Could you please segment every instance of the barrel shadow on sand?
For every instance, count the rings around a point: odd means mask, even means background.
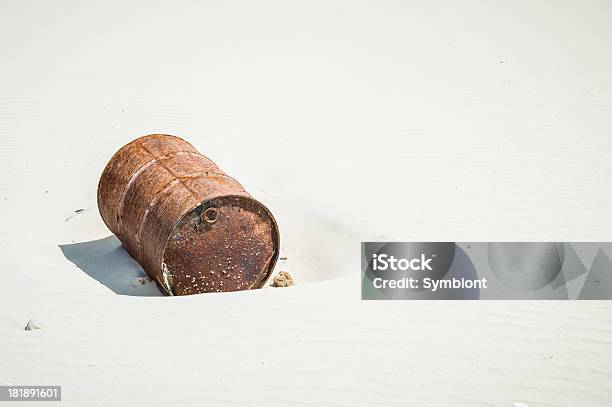
[[[66,258],[88,275],[102,284],[118,295],[139,296],[163,296],[155,283],[150,280],[140,265],[129,255],[115,235],[111,235],[105,238],[87,242],[59,245],[59,247]]]

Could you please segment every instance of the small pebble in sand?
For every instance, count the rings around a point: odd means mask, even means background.
[[[151,281],[151,279],[148,275],[147,277],[141,278],[138,279],[138,284],[139,282],[142,286],[143,285]]]
[[[273,279],[273,281],[271,285],[273,287],[286,287],[294,285],[294,282],[291,276],[288,272],[282,271],[276,275]]]
[[[41,329],[43,328],[43,326],[39,324],[39,323],[32,319],[30,319],[24,329],[27,331],[29,331]]]

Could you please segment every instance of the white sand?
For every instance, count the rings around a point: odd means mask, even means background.
[[[443,3],[420,5],[397,2],[223,2],[125,5],[123,1],[93,5],[63,2],[5,2],[0,13],[2,61],[0,65],[0,253],[2,261],[0,308],[0,385],[62,384],[64,405],[336,405],[603,406],[612,405],[612,304],[608,302],[362,302],[359,298],[359,242],[366,239],[603,241],[612,239],[611,141],[612,127],[612,9],[608,2]],[[109,235],[96,209],[96,182],[106,162],[119,147],[134,138],[154,131],[184,136],[272,209],[281,227],[283,260],[275,269],[290,271],[298,283],[295,287],[178,298],[159,297],[155,285],[139,283],[142,272]],[[59,246],[92,241],[89,245],[63,246],[87,273],[68,260]],[[23,331],[31,318],[43,329]],[[67,221],[77,209],[89,209]]]

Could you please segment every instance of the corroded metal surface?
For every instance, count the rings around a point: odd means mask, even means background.
[[[167,295],[183,295],[208,292],[231,291],[260,288],[269,278],[278,256],[279,238],[277,224],[268,209],[250,196],[238,182],[221,171],[216,164],[198,152],[191,144],[175,136],[155,134],[136,139],[119,150],[110,161],[103,172],[98,187],[98,204],[101,215],[109,229],[118,236],[125,248]]]

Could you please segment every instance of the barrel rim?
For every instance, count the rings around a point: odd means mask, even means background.
[[[228,194],[215,196],[202,201],[183,213],[174,224],[161,252],[160,272],[160,276],[164,275],[165,262],[164,260],[168,244],[175,233],[179,224],[183,221],[183,219],[196,209],[214,200],[225,199],[230,198],[248,201],[255,204],[265,212],[271,221],[273,234],[274,252],[272,256],[266,265],[266,271],[261,278],[247,289],[257,289],[263,287],[272,274],[280,253],[280,234],[277,222],[271,211],[263,203],[249,195]],[[165,287],[162,283],[162,289],[169,295],[174,297],[173,287]]]

